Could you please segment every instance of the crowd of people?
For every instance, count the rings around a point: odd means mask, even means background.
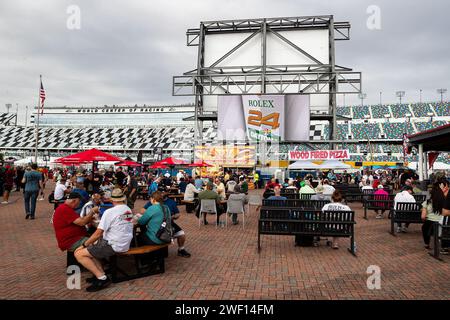
[[[416,174],[410,170],[399,174],[384,170],[376,172],[366,170],[360,173],[348,173],[338,174],[332,171],[314,176],[310,174],[281,182],[274,177],[263,186],[257,172],[231,172],[203,177],[198,175],[194,177],[181,170],[174,174],[135,170],[126,171],[121,167],[96,170],[72,169],[56,169],[38,168],[35,163],[26,168],[15,168],[11,165],[0,166],[0,188],[3,194],[3,204],[9,204],[9,193],[14,189],[24,192],[25,219],[35,220],[36,201],[44,196],[45,185],[48,180],[53,180],[56,188],[47,196],[54,204],[52,223],[60,250],[73,252],[78,262],[92,273],[94,277],[86,279],[89,284],[87,291],[94,292],[107,287],[111,282],[104,268],[103,261],[115,254],[128,251],[132,245],[135,227],[139,226],[139,232],[136,240],[139,245],[156,245],[165,243],[158,234],[164,224],[170,229],[172,241],[176,239],[178,256],[187,258],[191,256],[186,247],[186,234],[180,225],[180,211],[172,195],[178,194],[186,204],[187,212],[194,211],[203,224],[208,225],[207,214],[201,215],[201,200],[214,200],[217,212],[217,225],[222,214],[229,214],[234,225],[239,224],[237,212],[227,212],[227,201],[239,202],[244,210],[249,190],[262,187],[264,191],[263,197],[272,200],[286,201],[285,192],[309,195],[311,200],[326,200],[331,201],[323,206],[322,211],[350,210],[337,186],[343,184],[359,186],[360,190],[371,190],[382,197],[399,188],[394,199],[394,207],[400,202],[415,202],[414,194],[428,194],[427,200],[422,204],[422,217],[424,221],[422,230],[425,247],[430,250],[430,240],[435,223],[450,213],[449,181],[444,177],[437,175],[430,181],[431,189],[422,190]],[[138,194],[149,200],[142,208],[134,208]],[[331,248],[339,249],[339,238],[332,238]],[[396,232],[406,232],[408,224],[399,224]],[[376,212],[378,220],[384,218],[384,211]],[[386,190],[385,186],[391,186],[391,192]]]

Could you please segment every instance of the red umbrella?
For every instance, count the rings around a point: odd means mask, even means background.
[[[167,169],[168,167],[162,164],[158,163],[155,163],[149,167],[152,169]]]
[[[85,161],[81,161],[78,159],[70,159],[58,158],[53,161],[53,163],[56,163],[66,165],[83,164],[88,162]]]
[[[90,162],[99,161],[97,162],[108,161],[115,162],[119,161],[123,161],[123,159],[101,151],[97,149],[93,148],[93,149],[88,150],[78,153],[70,155],[66,157],[60,158],[60,160],[78,161],[81,162]]]
[[[190,167],[210,167],[214,166],[203,161],[198,161],[200,162],[195,162],[191,164],[187,165]]]
[[[187,164],[184,160],[178,159],[171,157],[164,159],[156,163],[158,163],[159,164],[171,166],[179,165],[183,165]]]
[[[116,166],[120,166],[135,167],[139,167],[143,165],[141,164],[133,161],[127,160],[126,160],[119,162],[115,163]]]

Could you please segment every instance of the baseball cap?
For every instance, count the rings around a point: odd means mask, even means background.
[[[80,193],[76,192],[71,192],[68,197],[68,199],[81,199],[82,197]]]
[[[377,188],[379,189],[383,189],[384,188],[382,184],[379,184]]]

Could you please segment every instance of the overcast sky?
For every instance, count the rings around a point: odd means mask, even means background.
[[[395,91],[403,89],[406,93],[405,101],[419,101],[419,89],[423,90],[423,101],[438,101],[437,88],[450,88],[450,18],[450,2],[445,0],[421,1],[370,1],[354,0],[350,1],[256,0],[169,0],[159,1],[129,0],[125,1],[113,0],[1,0],[0,5],[0,112],[4,112],[6,103],[18,104],[20,119],[24,117],[26,105],[36,105],[40,73],[47,93],[46,104],[54,106],[68,105],[161,104],[192,102],[191,98],[171,97],[172,76],[196,68],[196,47],[187,47],[185,33],[188,28],[198,27],[199,21],[287,16],[320,15],[334,14],[336,21],[349,21],[351,25],[351,40],[336,42],[336,63],[363,72],[363,89],[367,94],[367,103],[378,103],[381,90],[383,102],[396,102]],[[76,4],[81,10],[81,30],[67,29],[67,7]],[[370,16],[366,9],[373,4],[380,8],[380,30],[369,29],[366,24]],[[346,104],[358,103],[357,98],[346,95]],[[342,96],[337,102],[342,105]]]

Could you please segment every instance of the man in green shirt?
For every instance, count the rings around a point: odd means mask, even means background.
[[[248,191],[248,183],[245,178],[246,177],[240,177],[240,184],[239,182],[240,189],[242,193],[247,193]]]
[[[198,219],[199,218],[201,205],[201,200],[215,200],[216,202],[216,206],[218,214],[217,219],[217,225],[219,222],[219,216],[223,213],[223,209],[220,203],[220,198],[219,194],[213,191],[214,185],[212,182],[208,182],[206,186],[206,190],[203,191],[198,194],[199,204],[196,215]],[[204,216],[204,224],[207,225],[208,223],[206,217],[206,213]]]

